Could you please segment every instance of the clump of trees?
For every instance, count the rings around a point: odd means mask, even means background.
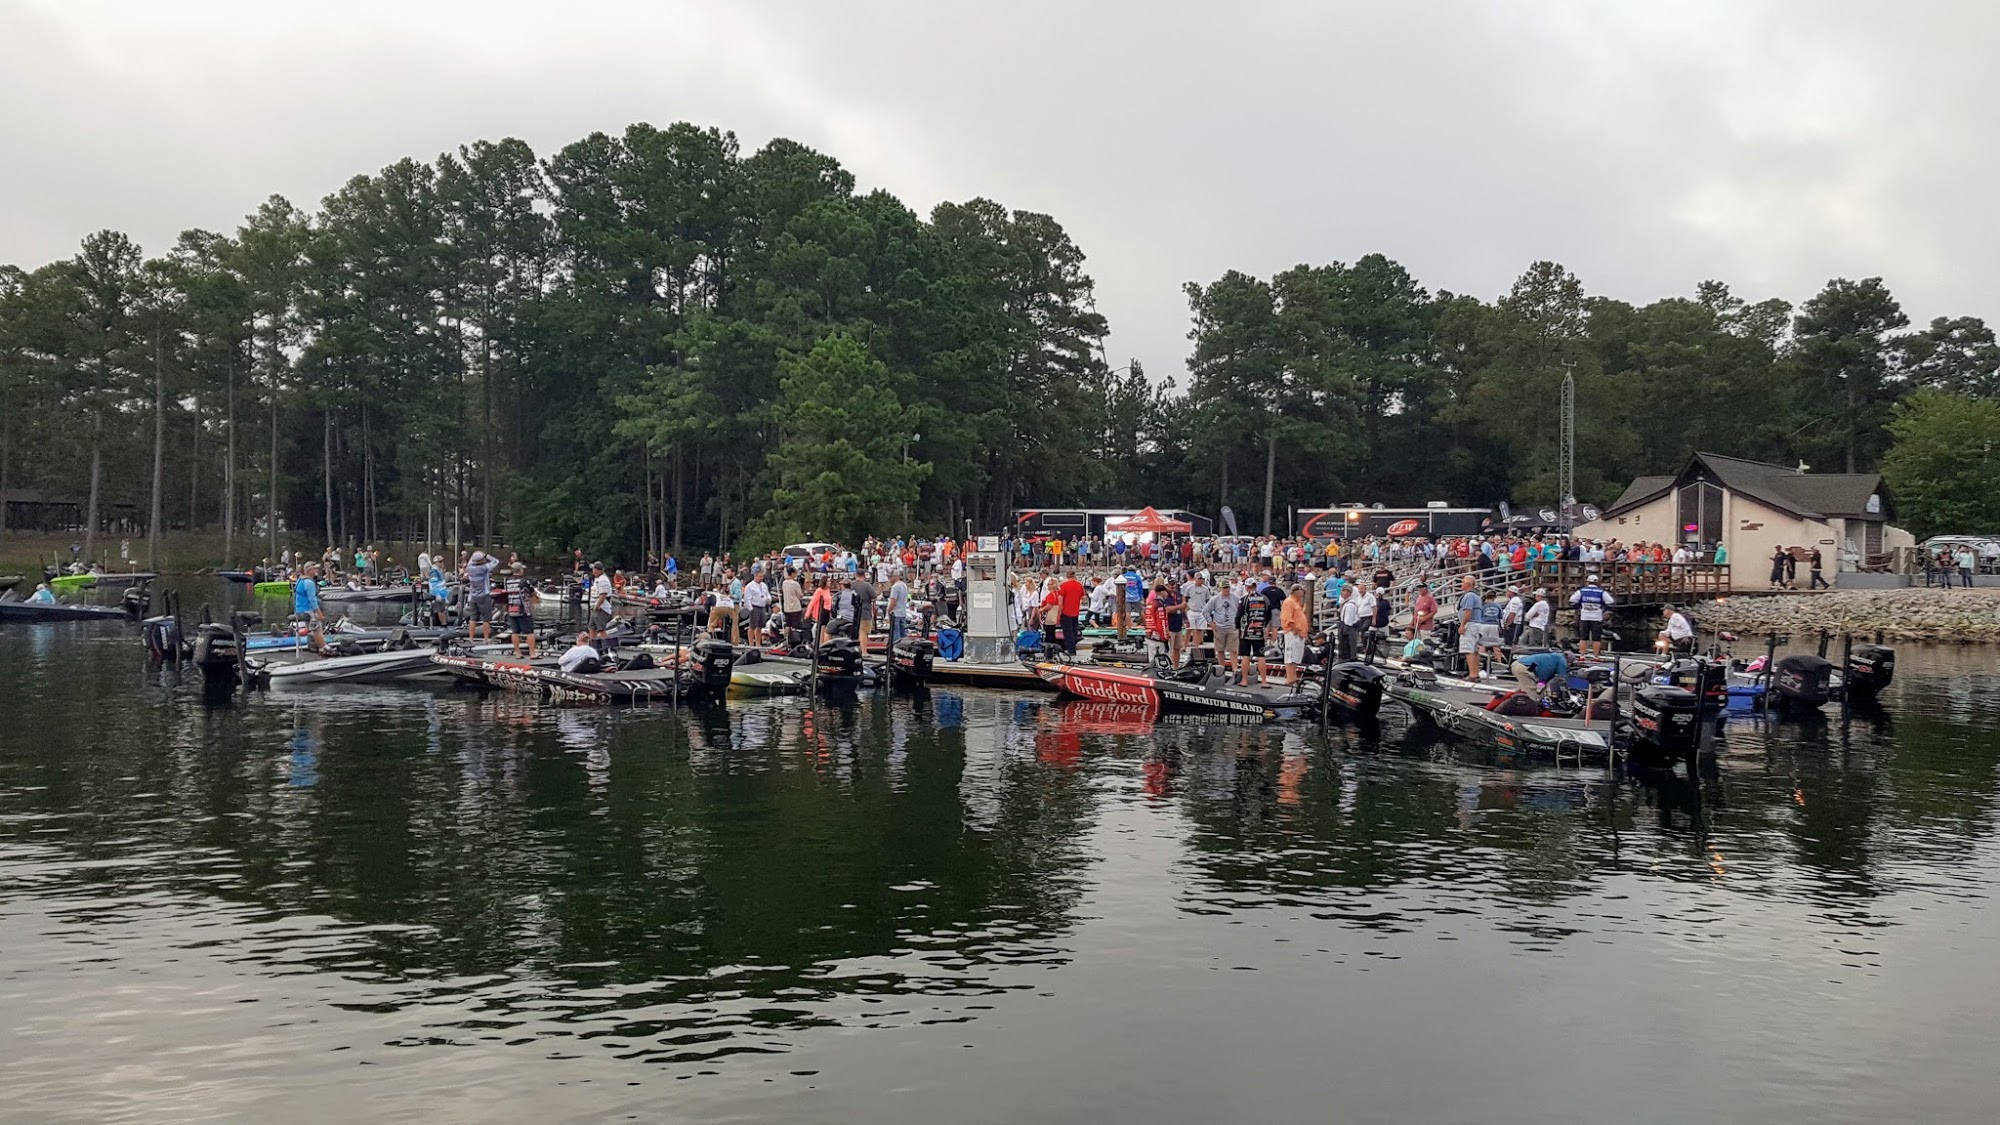
[[[1577,383],[1577,490],[1580,501],[1605,503],[1636,475],[1676,472],[1695,449],[1839,472],[1884,469],[1906,520],[1918,528],[1952,526],[1960,515],[1936,510],[1890,449],[1929,431],[1931,420],[2000,390],[2000,356],[1992,330],[1977,318],[1939,319],[1915,331],[1881,279],[1835,280],[1797,308],[1780,299],[1747,302],[1718,281],[1643,306],[1588,294],[1580,280],[1555,262],[1534,263],[1497,302],[1424,289],[1399,264],[1372,254],[1353,263],[1295,267],[1266,280],[1234,272],[1186,291],[1194,318],[1187,399],[1160,403],[1158,467],[1179,484],[1154,486],[1199,510],[1231,503],[1283,531],[1285,505],[1322,506],[1338,502],[1555,502],[1561,381],[1570,373]],[[1980,448],[1966,427],[1937,437],[1961,463]]]
[[[423,537],[617,555],[926,529],[995,528],[1015,506],[1154,504],[1212,511],[1227,503],[1280,531],[1288,505],[1555,500],[1558,387],[1566,371],[1578,380],[1580,499],[1608,501],[1633,475],[1674,470],[1693,448],[1829,468],[1887,468],[1907,516],[1941,525],[1983,517],[1921,483],[1968,456],[1975,429],[1935,422],[2000,390],[1993,331],[1969,317],[1914,330],[1881,280],[1835,281],[1802,305],[1742,299],[1717,282],[1642,306],[1592,295],[1561,265],[1537,262],[1497,301],[1429,290],[1385,256],[1188,285],[1192,348],[1186,380],[1150,381],[1140,360],[1111,364],[1083,254],[1055,219],[978,198],[917,215],[885,191],[862,192],[836,159],[783,139],[745,155],[732,134],[711,128],[635,124],[619,135],[593,134],[541,158],[519,140],[483,141],[353,178],[309,212],[274,196],[229,233],[191,230],[153,257],[114,230],[90,235],[72,259],[0,272],[0,488],[83,496],[91,536],[111,509],[146,527],[217,529],[232,560],[274,551],[281,522],[291,538],[339,544]]]
[[[310,212],[273,197],[231,233],[190,231],[156,258],[112,230],[89,236],[74,259],[0,273],[0,484],[87,497],[93,530],[109,504],[146,514],[145,526],[217,528],[233,556],[274,548],[281,521],[292,538],[339,543],[436,535],[550,551],[574,545],[612,554],[830,532],[852,537],[918,523],[993,522],[1020,497],[1084,497],[1124,471],[1104,440],[1128,374],[1110,374],[1084,256],[1054,219],[977,199],[917,215],[884,191],[862,193],[835,159],[784,139],[744,155],[733,135],[715,129],[637,124],[617,136],[591,134],[543,160],[519,140],[484,141],[354,178]]]

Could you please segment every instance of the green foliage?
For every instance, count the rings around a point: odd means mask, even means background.
[[[1882,471],[1894,497],[1903,523],[1919,538],[1942,533],[2000,533],[2000,401],[1922,388],[1895,405],[1889,430],[1895,440],[1882,464]]]
[[[1820,461],[1829,469],[1837,457],[1849,473],[1878,462],[1886,443],[1885,423],[1900,387],[1891,378],[1894,347],[1888,334],[1907,326],[1908,320],[1879,277],[1856,282],[1838,278],[1802,306],[1794,326],[1796,359],[1800,375],[1800,387],[1831,424],[1819,432],[1825,434]]]
[[[785,438],[769,460],[775,483],[771,516],[779,526],[802,531],[812,529],[841,543],[857,543],[869,535],[891,535],[903,527],[930,466],[906,460],[902,450],[914,436],[912,412],[900,403],[886,367],[846,333],[825,336],[810,352],[785,362],[777,417]]]
[[[1604,502],[1636,474],[1672,471],[1694,450],[1867,469],[1883,456],[1893,403],[1917,386],[1979,397],[2000,391],[2000,347],[1980,320],[1941,318],[1914,333],[1881,280],[1835,281],[1802,304],[1743,301],[1718,282],[1641,306],[1594,296],[1559,263],[1537,262],[1497,301],[1429,290],[1383,255],[1185,286],[1192,319],[1186,388],[1137,359],[1112,367],[1085,257],[1056,219],[976,197],[917,214],[885,191],[862,192],[835,158],[781,138],[747,154],[721,129],[640,124],[579,139],[542,159],[519,140],[481,141],[351,178],[309,211],[272,196],[230,233],[189,230],[154,260],[116,231],[91,234],[75,257],[31,270],[0,266],[0,485],[95,496],[104,519],[223,529],[239,563],[265,552],[261,521],[278,516],[294,543],[421,537],[636,559],[642,551],[723,548],[921,528],[997,527],[1014,507],[1145,503],[1207,511],[1234,504],[1246,528],[1285,529],[1287,508],[1350,501],[1548,504],[1555,499],[1558,390],[1565,370],[1577,379],[1579,498]]]

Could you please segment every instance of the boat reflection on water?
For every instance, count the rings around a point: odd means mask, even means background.
[[[328,1116],[438,1118],[459,1112],[467,1090],[592,1121],[659,1109],[703,1119],[946,1119],[983,1080],[1022,1095],[1021,1118],[1078,1116],[1038,1093],[1117,1066],[1132,1115],[1300,1121],[1325,1100],[1313,1081],[1229,1084],[1225,1111],[1188,1092],[1222,1074],[1319,1075],[1340,1042],[1343,1092],[1379,1106],[1421,1083],[1452,1096],[1403,1117],[1479,1120],[1501,1095],[1545,1118],[1585,1118],[1615,1098],[1660,1105],[1736,1084],[1686,1114],[1704,1120],[1835,1119],[1893,1073],[1919,1075],[1876,1120],[1979,1120],[1993,1019],[1967,996],[1984,952],[1966,941],[2000,885],[1990,862],[2000,801],[2000,675],[1906,657],[1881,716],[1730,720],[1713,753],[1669,767],[1542,762],[1414,732],[1394,710],[1378,732],[1301,721],[1239,723],[1039,694],[944,688],[830,704],[801,696],[692,707],[573,709],[511,694],[362,685],[199,707],[200,676],[140,675],[129,632],[69,633],[51,649],[29,631],[0,635],[0,674],[29,738],[0,738],[0,878],[7,880],[8,1016],[37,1045],[0,1060],[16,1117],[61,1121],[85,1098],[94,1119],[147,1119],[196,1099],[279,1120],[302,1091],[339,1090]],[[1824,1105],[1774,1104],[1752,1067],[1661,1068],[1661,1050],[1698,1033],[1700,1050],[1791,1065],[1798,1026],[1835,1062],[1813,1076]],[[1587,1037],[1621,1087],[1580,1094],[1540,1072],[1564,1037]],[[1890,993],[1908,1007],[1884,1025],[1838,1016]],[[1970,1034],[1939,1039],[1901,1032],[1941,1011]],[[916,1059],[924,1109],[879,1092],[910,1077]],[[1934,1081],[1939,1051],[1963,1087]],[[1500,1069],[1532,1077],[1495,1093]],[[1756,1002],[1716,1005],[1725,988]]]

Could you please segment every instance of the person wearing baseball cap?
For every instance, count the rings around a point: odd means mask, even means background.
[[[1527,608],[1524,619],[1523,647],[1544,648],[1550,646],[1553,609],[1549,601],[1548,590],[1544,587],[1534,590],[1534,603]]]
[[[1599,587],[1599,576],[1594,573],[1588,575],[1584,586],[1570,595],[1569,602],[1576,611],[1580,655],[1601,656],[1603,649],[1603,635],[1606,610],[1617,605],[1614,596]]]
[[[309,624],[312,647],[316,650],[323,646],[324,614],[319,594],[318,576],[320,565],[316,561],[305,564],[301,574],[293,583],[294,612]]]
[[[475,549],[471,554],[463,571],[468,610],[467,633],[468,639],[476,637],[490,642],[492,638],[492,622],[494,606],[491,584],[492,573],[496,562],[482,550]]]
[[[587,599],[589,610],[588,632],[598,640],[604,640],[613,616],[613,586],[602,561],[593,561],[590,566],[591,577]]]

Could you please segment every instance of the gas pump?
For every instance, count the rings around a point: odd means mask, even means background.
[[[1009,663],[1016,659],[1014,621],[1008,603],[1009,587],[1008,554],[998,536],[979,536],[974,549],[966,557],[966,579],[965,660],[978,663]]]

